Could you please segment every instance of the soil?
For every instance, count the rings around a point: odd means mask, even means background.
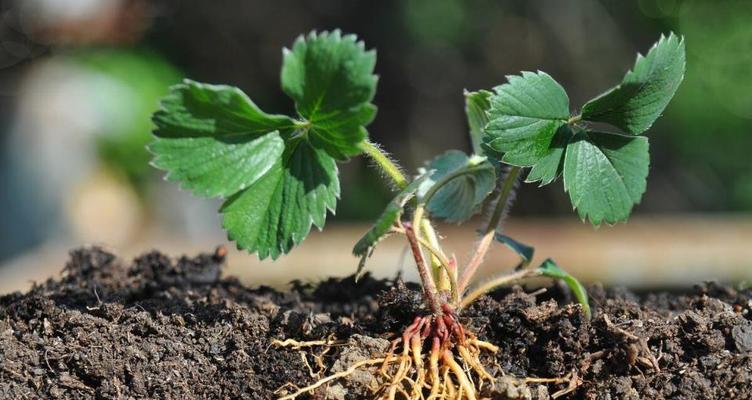
[[[130,266],[100,248],[74,250],[61,278],[36,285],[28,292],[0,296],[0,398],[128,399],[137,398],[192,399],[274,399],[276,390],[287,383],[305,385],[314,382],[321,366],[328,368],[323,374],[344,370],[353,363],[383,351],[395,333],[406,327],[420,308],[418,287],[395,281],[331,279],[314,286],[295,282],[286,294],[265,287],[247,288],[235,279],[220,277],[225,251],[174,260],[156,251],[139,257]],[[594,314],[589,322],[563,286],[530,293],[519,287],[496,292],[480,300],[462,314],[465,323],[482,339],[498,345],[502,350],[482,360],[498,378],[494,389],[485,388],[482,396],[495,399],[547,399],[569,389],[560,399],[752,399],[752,292],[706,283],[686,293],[634,294],[622,289],[589,288]],[[367,386],[375,377],[368,371],[361,371],[342,381],[325,386],[307,399],[369,399]],[[274,338],[304,340],[335,338],[344,342],[318,358],[324,347],[301,350],[271,346]],[[520,377],[569,378],[558,382],[523,382]]]

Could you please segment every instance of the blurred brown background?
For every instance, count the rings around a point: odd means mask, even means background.
[[[149,117],[169,85],[187,77],[201,81],[238,85],[268,112],[292,112],[293,104],[279,89],[280,50],[304,32],[337,28],[356,34],[378,52],[378,116],[368,131],[412,171],[424,160],[450,148],[469,150],[462,89],[490,88],[504,81],[504,75],[539,69],[548,72],[566,87],[575,107],[618,82],[634,60],[636,51],[645,52],[661,33],[673,30],[687,37],[688,67],[685,81],[664,115],[650,132],[652,168],[647,191],[630,224],[596,230],[578,221],[559,182],[539,190],[532,185],[523,186],[512,214],[510,233],[538,248],[539,256],[551,256],[586,280],[637,286],[677,286],[715,277],[730,282],[752,278],[752,217],[752,160],[752,1],[639,0],[515,1],[465,0],[324,1],[180,0],[17,0],[0,2],[0,293],[25,288],[30,279],[43,279],[60,271],[70,247],[88,243],[105,243],[127,258],[155,247],[175,254],[208,250],[224,241],[216,211],[218,203],[194,198],[160,179],[159,173],[148,166]],[[351,272],[356,262],[349,249],[391,195],[361,158],[341,166],[343,194],[335,216],[327,225],[327,231],[274,265],[239,253],[230,255],[231,272],[253,282],[282,283],[299,276],[309,279]],[[402,243],[389,241],[371,264],[382,277],[393,274],[402,266]],[[441,228],[462,259],[471,248],[473,225]],[[509,265],[513,258],[498,248],[486,272]]]

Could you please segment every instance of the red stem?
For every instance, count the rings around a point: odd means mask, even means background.
[[[405,223],[404,226],[407,239],[410,244],[411,248],[423,286],[425,300],[433,315],[441,315],[442,313],[441,307],[438,298],[438,292],[431,272],[426,263],[413,228],[411,224]]]

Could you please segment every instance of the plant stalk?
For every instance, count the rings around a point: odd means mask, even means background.
[[[475,250],[473,255],[467,266],[463,271],[458,284],[458,289],[460,293],[464,292],[472,278],[483,261],[488,251],[493,240],[498,225],[503,215],[515,184],[521,171],[521,167],[512,167],[504,179],[500,193],[496,202],[494,210],[490,219],[487,225],[483,231],[483,235]]]
[[[424,291],[424,296],[427,304],[433,315],[441,315],[442,313],[437,288],[432,274],[425,262],[424,257],[414,230],[412,225],[405,225],[405,233],[411,248],[421,280]]]
[[[389,156],[377,145],[367,140],[363,140],[359,146],[361,150],[365,152],[380,168],[392,181],[400,190],[406,187],[408,183],[407,179],[397,164],[389,158]]]
[[[365,139],[359,146],[362,151],[368,155],[399,189],[405,188],[408,184],[408,180],[402,172],[400,167],[376,144]],[[417,207],[415,215],[420,218],[414,218],[413,225],[417,230],[416,234],[418,239],[422,239],[422,232],[424,232],[433,248],[439,251],[444,260],[446,257],[441,249],[435,230],[428,219],[423,217],[424,213],[423,207]],[[442,288],[446,286],[446,282],[440,278],[445,277],[444,271],[447,266],[434,254],[431,255],[431,263],[434,273],[442,284]],[[452,287],[456,290],[456,282],[452,282]]]
[[[540,276],[542,275],[540,271],[536,270],[528,270],[519,271],[492,279],[473,290],[464,297],[459,304],[459,309],[462,309],[466,307],[481,296],[500,286],[509,284],[524,279]]]
[[[471,174],[477,169],[461,169],[463,170],[456,171],[441,178],[440,180],[436,181],[426,193],[421,200],[424,204],[428,204],[434,195],[444,186],[451,181],[460,177]]]
[[[436,233],[431,223],[428,218],[424,218],[421,222],[421,232],[425,237],[430,246],[438,251],[436,252],[432,251],[431,258],[431,264],[433,269],[439,292],[454,292],[456,289],[455,285],[456,281],[451,280],[447,270],[448,268],[448,260],[441,247]],[[427,245],[421,243],[425,247]]]

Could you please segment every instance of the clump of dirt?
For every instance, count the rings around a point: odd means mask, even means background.
[[[277,389],[290,382],[301,387],[381,352],[395,333],[407,326],[420,308],[418,287],[396,281],[332,279],[313,286],[294,281],[291,292],[282,293],[266,287],[248,288],[232,278],[220,277],[225,251],[174,260],[156,251],[137,258],[129,267],[101,248],[74,250],[61,278],[36,285],[27,294],[16,293],[0,297],[0,398],[218,398],[273,399]],[[495,399],[662,399],[752,399],[752,293],[708,283],[684,294],[657,293],[637,296],[625,290],[590,287],[594,316],[588,322],[577,305],[570,304],[567,291],[557,286],[530,294],[518,287],[486,296],[462,313],[463,322],[483,340],[499,345],[501,351],[482,360],[498,379],[494,388],[485,387],[483,395]],[[365,371],[321,387],[309,399],[367,399],[375,375]],[[273,339],[334,341],[342,344],[296,349],[272,346]]]

